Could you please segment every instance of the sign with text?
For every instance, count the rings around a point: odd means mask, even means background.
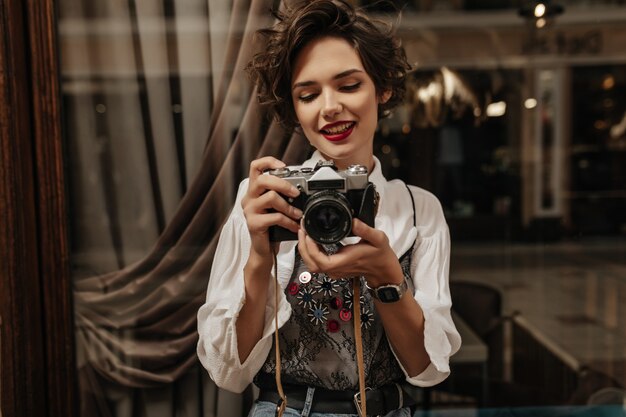
[[[603,33],[599,30],[591,30],[581,34],[571,34],[561,31],[545,34],[537,33],[533,33],[527,41],[523,45],[522,49],[524,54],[547,54],[566,55],[570,56],[577,55],[598,55],[602,53],[603,45]]]

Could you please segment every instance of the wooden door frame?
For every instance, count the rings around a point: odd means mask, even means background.
[[[0,405],[3,417],[77,416],[77,401],[73,311],[69,257],[70,253],[65,189],[58,49],[56,31],[56,6],[52,0],[0,0],[0,304]]]

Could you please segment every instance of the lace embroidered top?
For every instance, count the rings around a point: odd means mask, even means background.
[[[296,248],[295,266],[285,294],[293,310],[290,318],[279,331],[282,370],[281,377],[283,383],[306,385],[335,390],[358,390],[358,369],[355,344],[353,315],[355,311],[360,311],[364,357],[366,386],[375,388],[405,377],[388,343],[382,323],[376,312],[371,295],[367,292],[361,277],[361,305],[354,308],[353,303],[352,281],[348,279],[334,280],[321,273],[310,273]],[[273,381],[275,373],[275,343],[254,382],[261,386],[263,381]],[[409,266],[412,247],[399,259],[411,294],[413,289]]]

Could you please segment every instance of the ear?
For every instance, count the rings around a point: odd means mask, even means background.
[[[384,104],[390,99],[392,95],[392,91],[390,90],[386,90],[382,92],[382,93],[379,97],[378,103],[380,104]]]

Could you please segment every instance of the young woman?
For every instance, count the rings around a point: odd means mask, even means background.
[[[206,302],[198,312],[198,357],[218,386],[239,393],[252,381],[260,387],[260,396],[250,416],[273,416],[286,393],[288,416],[358,415],[353,397],[359,393],[359,356],[364,366],[368,415],[408,416],[414,387],[433,386],[449,375],[449,357],[457,351],[461,342],[450,316],[451,303],[448,284],[449,234],[440,204],[432,194],[397,180],[387,181],[382,174],[379,160],[373,156],[373,142],[378,120],[403,99],[407,63],[403,49],[390,33],[348,2],[337,0],[305,1],[281,14],[274,27],[260,31],[268,40],[267,49],[254,57],[248,68],[257,85],[260,100],[270,106],[279,122],[299,129],[317,151],[301,166],[313,168],[319,160],[332,161],[340,171],[356,164],[366,167],[380,198],[373,228],[356,218],[352,222],[352,236],[333,247],[317,245],[302,226],[302,211],[287,202],[301,191],[282,178],[264,172],[284,167],[284,163],[270,156],[251,162],[249,178],[241,183],[234,209],[224,225],[212,268]],[[281,227],[297,234],[297,241],[270,242],[270,228]],[[275,319],[278,327],[279,368],[276,360]],[[281,285],[276,309],[274,302],[276,281]],[[356,342],[362,342],[362,355],[358,355]],[[354,290],[363,294],[355,304]],[[360,319],[360,326],[355,330],[354,319]]]

